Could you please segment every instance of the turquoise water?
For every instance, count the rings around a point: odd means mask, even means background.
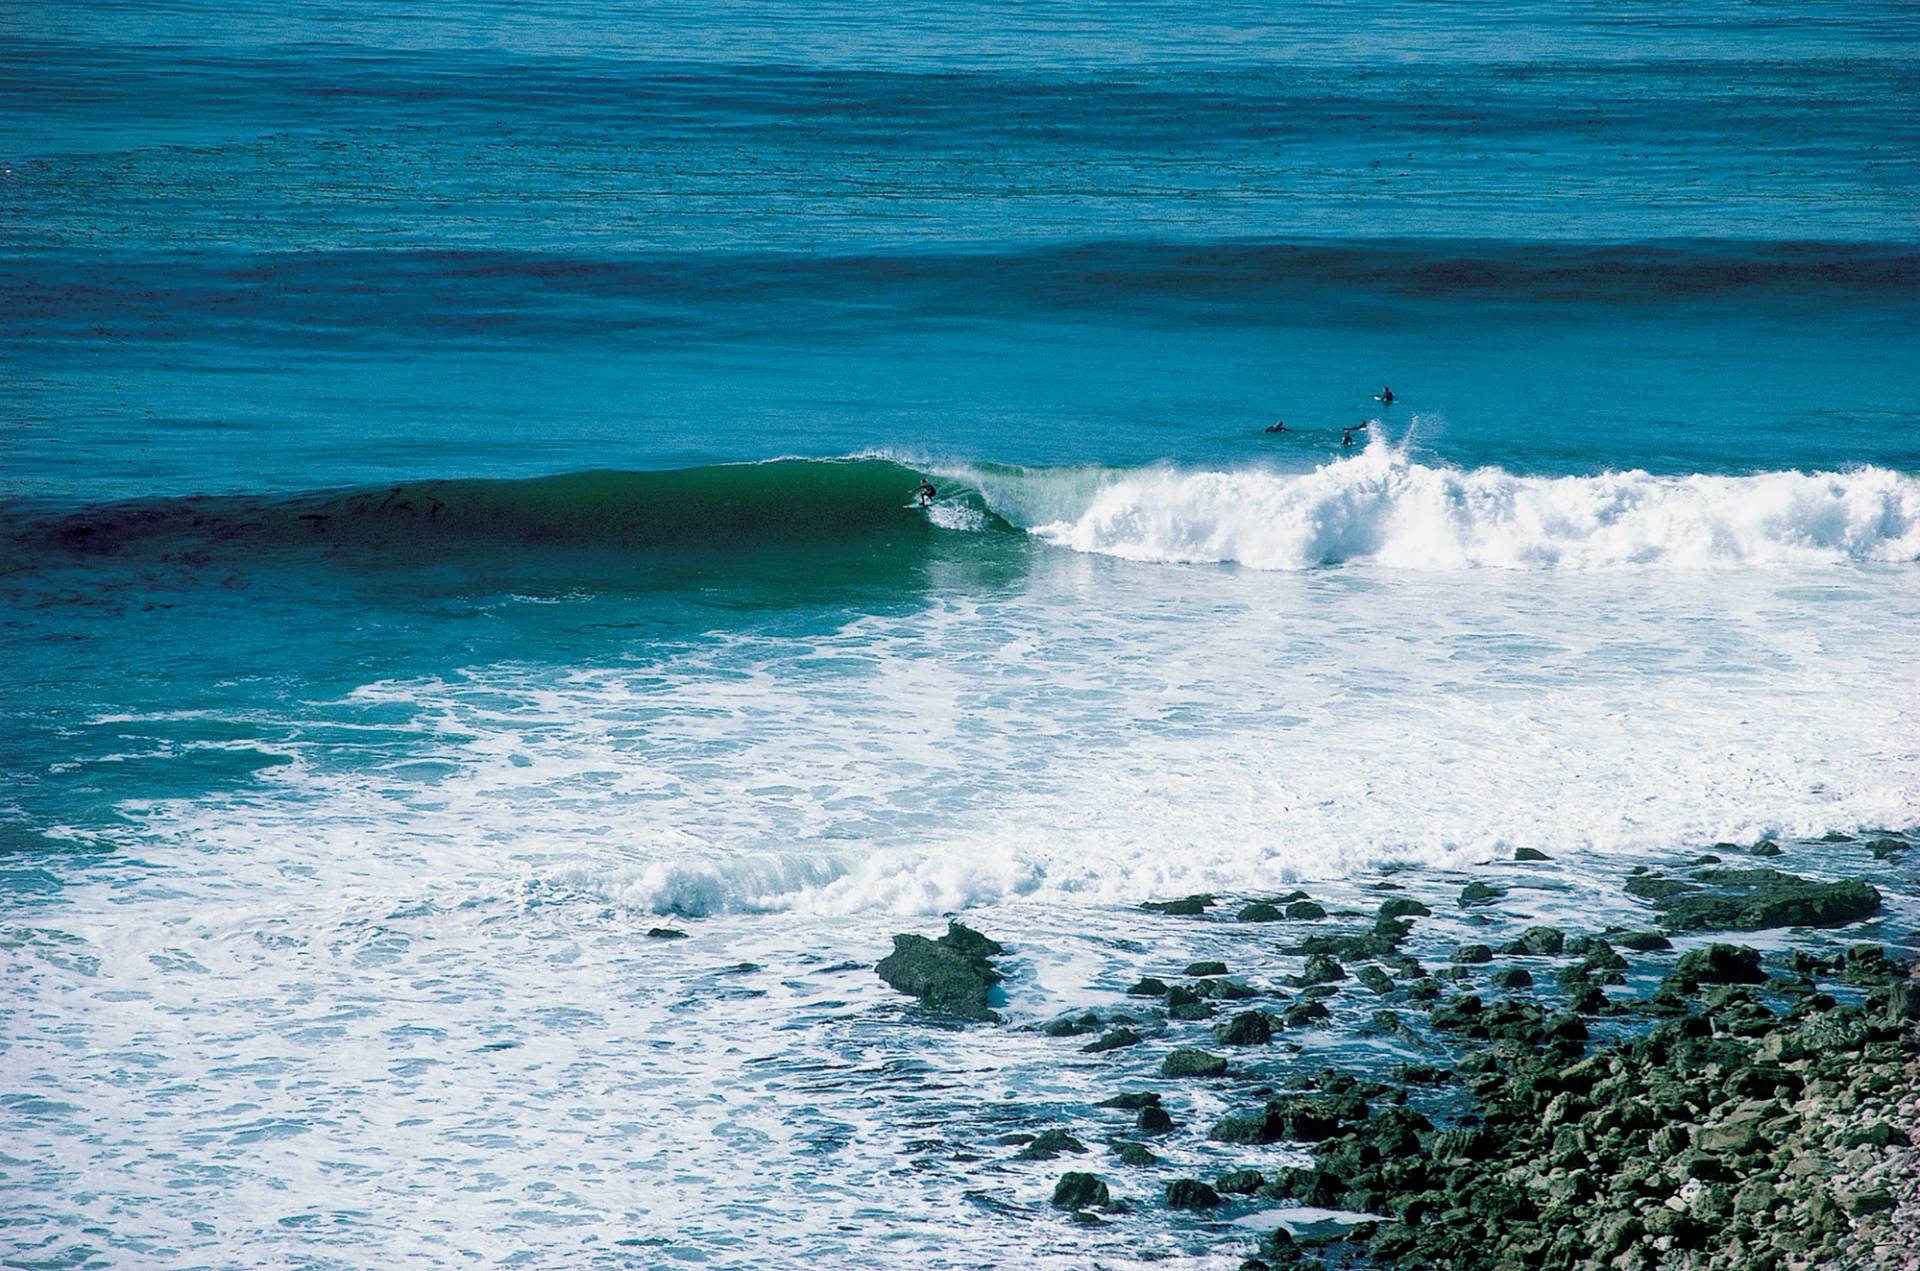
[[[1017,946],[1006,1013],[1030,1023],[1179,950],[1142,949],[1127,906],[1150,894],[1340,888],[1396,861],[1449,869],[1535,845],[1556,857],[1542,912],[1585,916],[1614,903],[1597,873],[1720,840],[1920,824],[1920,414],[1915,17],[1910,5],[1363,6],[1047,8],[447,5],[408,19],[372,5],[15,6],[0,17],[0,679],[1,1184],[15,1199],[0,1245],[20,1266],[557,1262],[882,1265],[1078,1264],[1113,1245],[1029,1221],[1050,1173],[954,1157],[1094,1096],[1026,1033],[911,1031],[868,969],[891,932],[954,909]],[[1127,1248],[1231,1266],[1238,1236],[1141,1225]],[[932,510],[903,506],[923,475],[941,488]]]

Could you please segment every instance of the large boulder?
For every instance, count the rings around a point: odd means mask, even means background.
[[[1770,868],[1697,870],[1692,876],[1696,884],[1668,895],[1653,897],[1661,923],[1670,929],[1688,931],[1751,930],[1795,926],[1834,926],[1855,922],[1879,911],[1881,895],[1873,886],[1856,880],[1824,883]]]
[[[1763,982],[1768,978],[1761,966],[1761,956],[1758,950],[1744,946],[1715,943],[1702,948],[1691,950],[1682,955],[1675,966],[1675,973],[1690,976],[1702,983],[1738,984]]]
[[[914,996],[930,1009],[969,1020],[998,1021],[999,1015],[989,1007],[989,990],[1002,979],[987,958],[1003,951],[1001,945],[954,921],[947,934],[935,940],[908,933],[895,934],[893,952],[877,964],[876,972],[891,987]]]

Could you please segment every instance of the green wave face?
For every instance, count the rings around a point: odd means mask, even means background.
[[[17,536],[43,547],[56,545],[77,553],[160,552],[318,547],[360,556],[406,559],[524,547],[596,550],[793,550],[871,540],[906,546],[927,541],[938,529],[911,501],[922,473],[886,459],[793,460],[651,472],[593,471],[522,480],[433,480],[375,488],[287,496],[226,495],[116,503],[38,519]],[[984,507],[972,489],[943,489],[944,500],[967,510],[971,528],[1005,531],[1011,527]]]

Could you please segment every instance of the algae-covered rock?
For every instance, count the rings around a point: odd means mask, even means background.
[[[1150,1167],[1159,1163],[1160,1158],[1143,1144],[1129,1141],[1115,1141],[1111,1146],[1117,1157],[1124,1164],[1137,1167]]]
[[[894,989],[914,995],[927,1007],[966,1019],[990,1021],[1000,1018],[988,1005],[989,990],[1002,979],[981,953],[965,951],[982,947],[972,937],[985,938],[961,928],[966,934],[955,940],[952,930],[938,941],[905,932],[894,936],[894,951],[878,964],[875,971]],[[987,941],[997,951],[1000,946]]]
[[[646,934],[648,938],[670,940],[687,938],[687,932],[676,928],[662,927],[653,927],[648,930]]]
[[[1284,912],[1287,918],[1293,920],[1312,920],[1326,917],[1326,910],[1319,903],[1309,900],[1298,900],[1287,905]]]
[[[1152,1135],[1164,1134],[1174,1129],[1176,1124],[1170,1114],[1157,1103],[1141,1107],[1136,1116],[1136,1127],[1139,1132]]]
[[[1214,1187],[1219,1193],[1245,1195],[1257,1191],[1265,1182],[1264,1175],[1258,1169],[1244,1168],[1230,1171],[1219,1176],[1214,1183]]]
[[[1185,968],[1184,974],[1190,977],[1211,977],[1224,976],[1229,973],[1227,965],[1218,961],[1198,961],[1190,964]]]
[[[1223,1202],[1220,1194],[1204,1182],[1188,1178],[1170,1180],[1166,1185],[1165,1196],[1167,1207],[1179,1209],[1206,1209],[1215,1207]]]
[[[1144,1040],[1139,1034],[1128,1028],[1118,1027],[1110,1030],[1080,1049],[1085,1053],[1100,1053],[1139,1044]]]
[[[1155,977],[1144,977],[1124,991],[1131,996],[1155,997],[1164,995],[1168,989],[1167,983]]]
[[[1610,933],[1609,939],[1616,945],[1637,952],[1651,952],[1672,949],[1672,942],[1665,936],[1655,932],[1626,931]]]
[[[1506,946],[1502,952],[1512,955],[1535,956],[1551,956],[1560,954],[1565,946],[1565,936],[1562,930],[1551,926],[1537,925],[1526,928],[1519,937]]]
[[[1459,904],[1464,907],[1489,904],[1507,894],[1505,888],[1476,880],[1465,885],[1459,895]]]
[[[1064,1153],[1082,1154],[1087,1150],[1082,1142],[1071,1134],[1061,1129],[1049,1129],[1039,1134],[1018,1153],[1019,1158],[1033,1160],[1048,1160]]]
[[[1703,948],[1691,950],[1681,956],[1675,967],[1675,974],[1692,977],[1702,983],[1738,984],[1763,982],[1768,978],[1761,968],[1761,956],[1758,950],[1743,946],[1715,943]]]
[[[1377,912],[1379,918],[1388,920],[1401,918],[1430,916],[1432,912],[1428,906],[1416,900],[1406,897],[1392,897],[1382,902]]]
[[[1521,967],[1509,967],[1494,971],[1489,979],[1497,987],[1509,990],[1518,990],[1530,988],[1533,983],[1533,977],[1529,971]]]
[[[1768,868],[1748,869],[1709,869],[1697,871],[1692,876],[1701,886],[1654,899],[1660,922],[1669,929],[1685,931],[1754,930],[1790,926],[1832,926],[1855,922],[1879,911],[1881,894],[1869,884],[1855,880],[1824,883]]]
[[[1067,1209],[1102,1208],[1110,1205],[1111,1199],[1108,1187],[1100,1177],[1094,1174],[1070,1170],[1062,1175],[1053,1193],[1051,1202],[1055,1207]]]
[[[1464,965],[1472,965],[1490,963],[1493,958],[1493,950],[1486,944],[1469,944],[1458,947],[1451,958],[1454,963]]]
[[[1236,915],[1237,922],[1260,923],[1280,921],[1284,915],[1276,905],[1265,902],[1253,902],[1243,907]]]
[[[1177,916],[1201,916],[1209,908],[1217,903],[1211,894],[1195,894],[1175,900],[1142,902],[1141,908],[1148,911]]]
[[[1342,965],[1334,958],[1325,954],[1315,953],[1307,957],[1299,982],[1308,985],[1336,982],[1347,978],[1347,973]]]
[[[1515,849],[1513,859],[1517,862],[1530,862],[1545,861],[1550,858],[1544,853],[1536,849],[1524,846]]]
[[[1223,1045],[1243,1046],[1268,1044],[1271,1037],[1271,1022],[1267,1015],[1258,1011],[1247,1011],[1235,1015],[1214,1027],[1213,1034],[1216,1042]]]
[[[1225,1058],[1194,1048],[1178,1048],[1167,1055],[1162,1066],[1162,1075],[1171,1078],[1198,1077],[1215,1077],[1225,1073],[1228,1066]]]

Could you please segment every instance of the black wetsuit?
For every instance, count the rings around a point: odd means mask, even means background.
[[[927,506],[934,502],[937,497],[937,489],[929,482],[923,481],[915,492],[921,506]]]

